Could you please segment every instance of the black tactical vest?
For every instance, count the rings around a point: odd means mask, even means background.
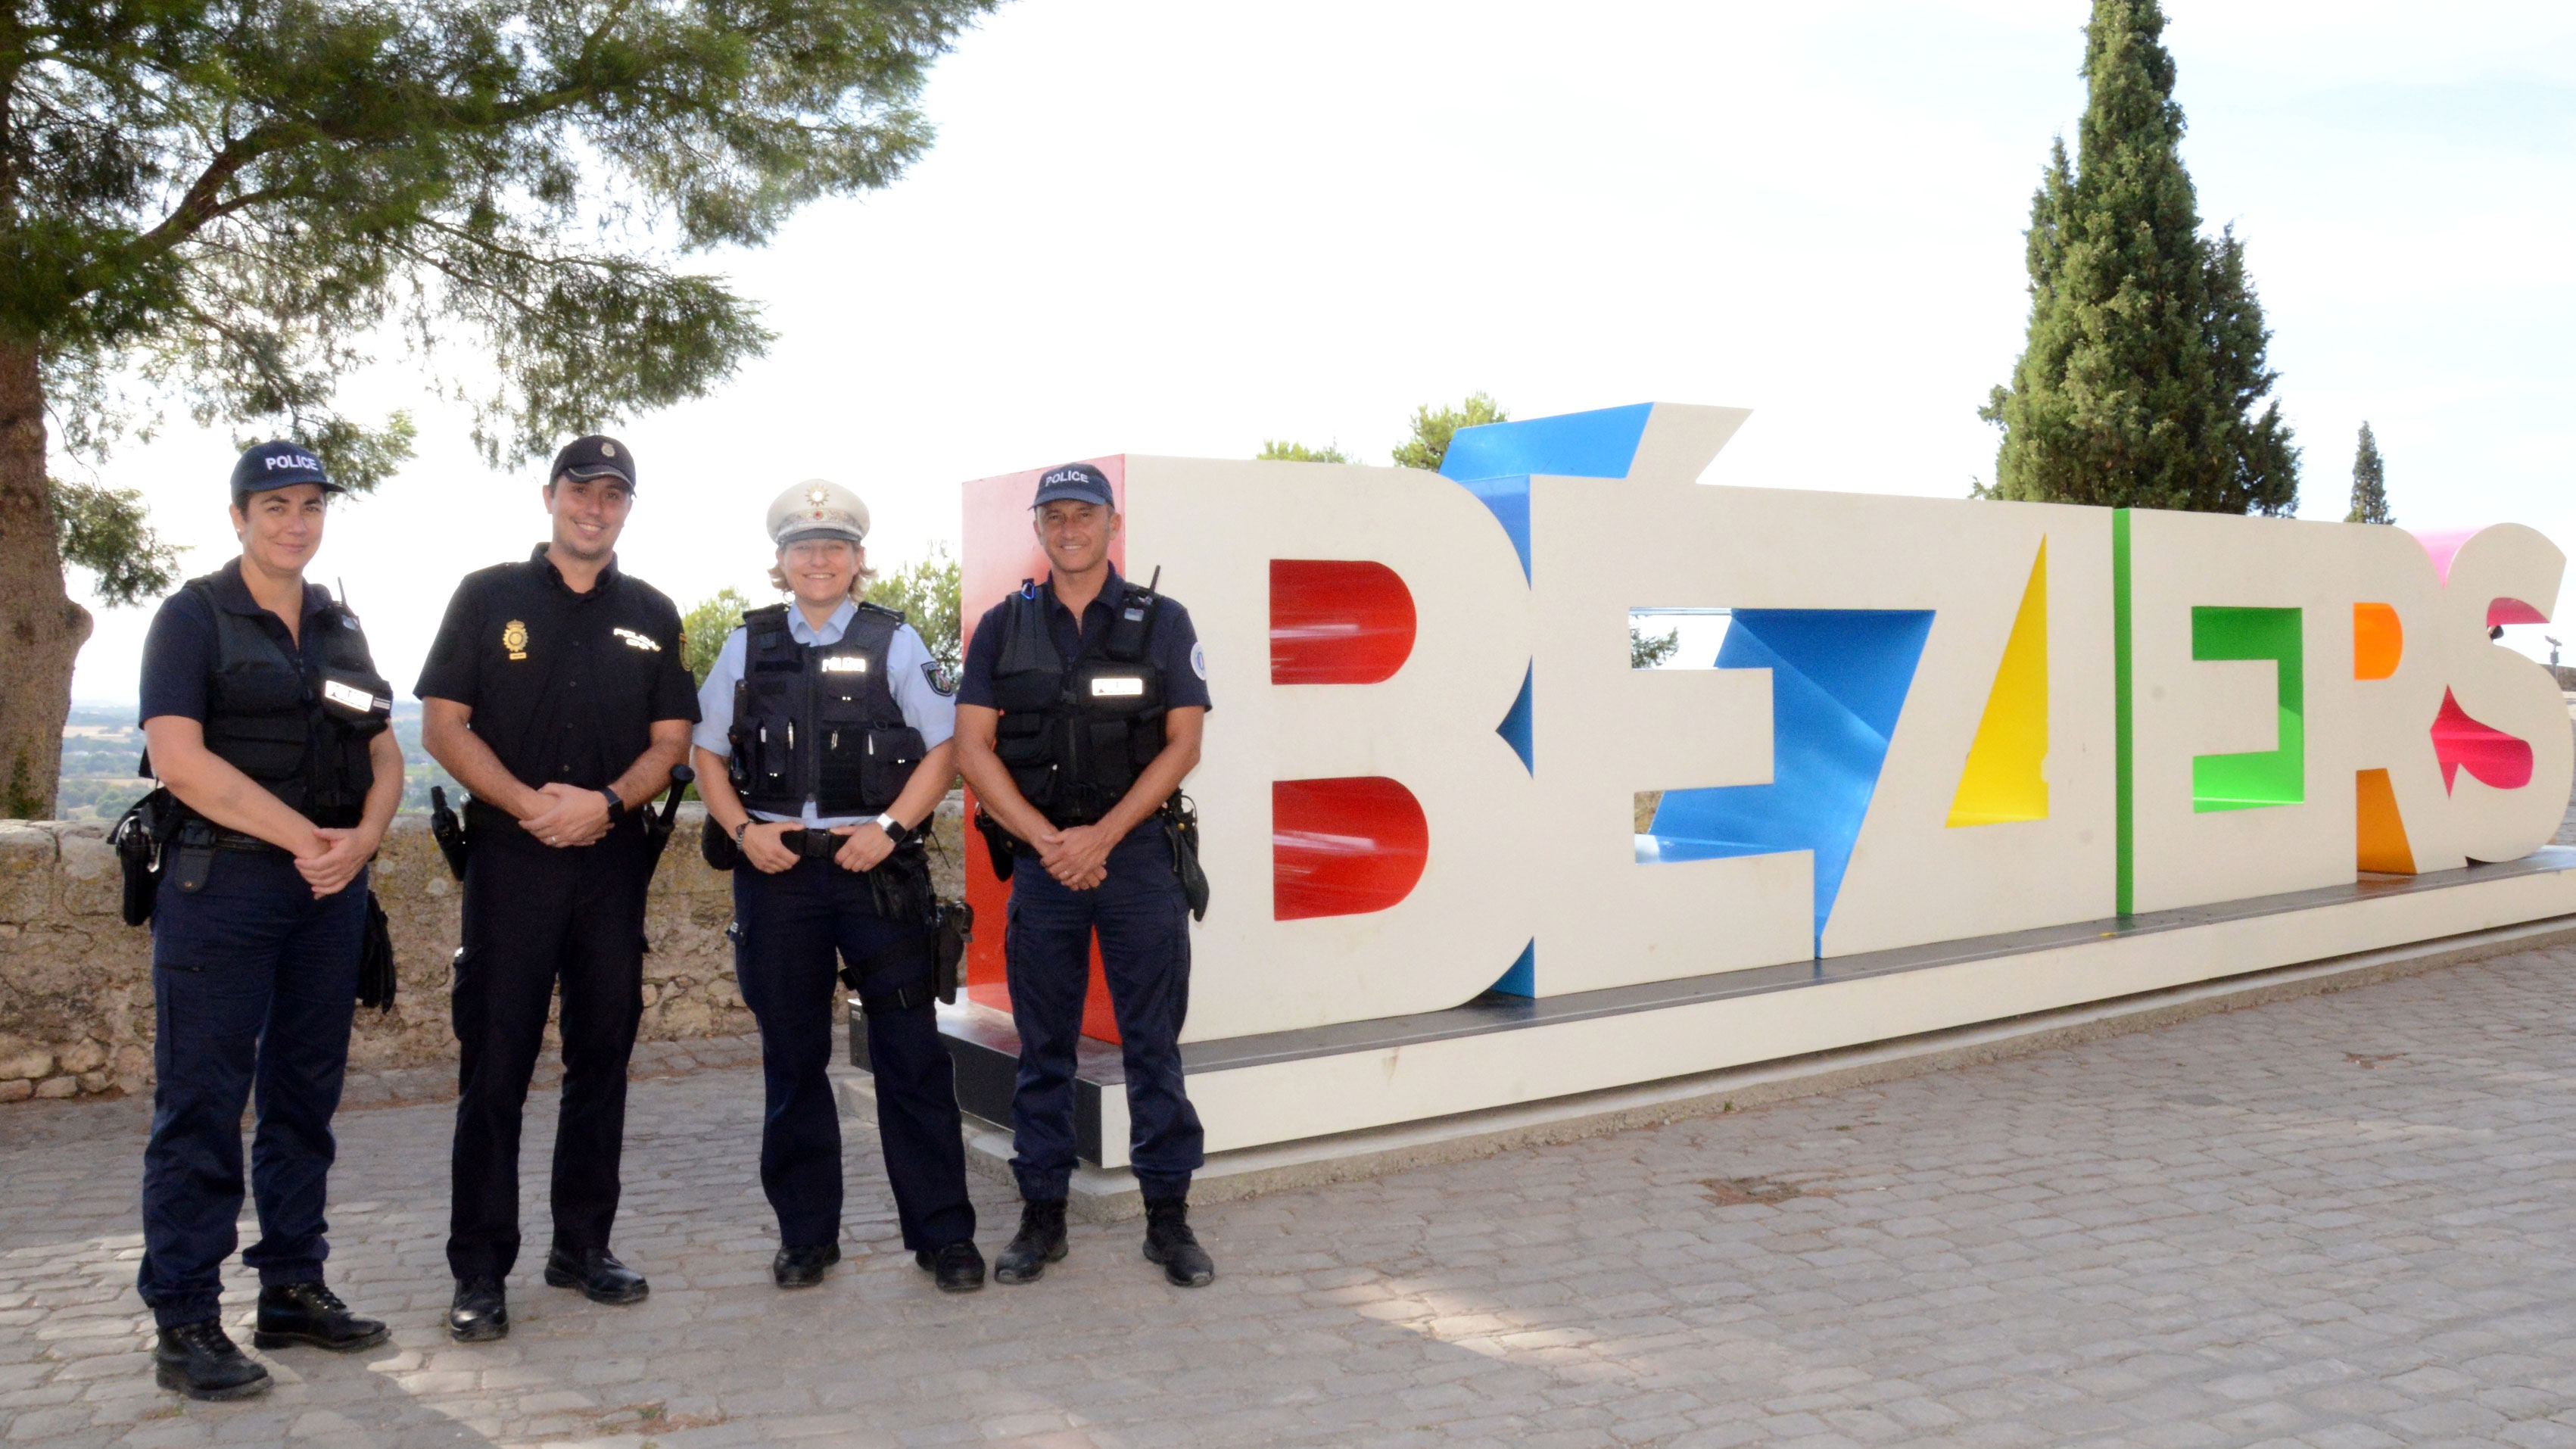
[[[1096,823],[1113,809],[1164,747],[1165,682],[1149,651],[1160,598],[1150,588],[1127,583],[1109,624],[1075,660],[1064,661],[1048,626],[1046,601],[1034,581],[1026,581],[1009,602],[993,678],[999,716],[995,749],[1023,796],[1055,825]]]
[[[905,721],[886,670],[890,645],[905,619],[902,614],[862,600],[839,643],[804,646],[791,635],[786,604],[748,611],[744,673],[735,690],[729,774],[744,807],[773,815],[798,816],[810,798],[824,817],[874,815],[892,806],[927,751],[922,735]]]
[[[377,673],[356,615],[335,602],[315,612],[304,627],[320,631],[322,666],[313,673],[255,617],[224,608],[214,588],[215,575],[187,583],[209,607],[216,622],[217,655],[210,677],[204,742],[208,749],[322,828],[349,828],[358,824],[374,777],[368,742],[389,725],[392,686]]]

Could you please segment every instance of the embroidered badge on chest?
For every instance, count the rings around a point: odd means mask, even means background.
[[[630,647],[659,653],[662,647],[659,642],[644,634],[620,626],[612,628],[612,634]]]
[[[825,673],[851,673],[864,674],[868,672],[868,661],[865,655],[833,655],[822,658],[819,669]]]
[[[520,620],[513,619],[506,623],[501,633],[501,643],[509,659],[515,661],[525,659],[529,636],[526,625]]]

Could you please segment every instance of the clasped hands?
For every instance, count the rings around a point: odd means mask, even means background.
[[[326,898],[346,888],[373,857],[382,843],[382,831],[372,831],[363,825],[355,828],[316,828],[310,848],[294,856],[297,869],[306,880],[316,899]]]
[[[1119,839],[1102,825],[1094,824],[1042,831],[1031,843],[1038,852],[1038,859],[1050,876],[1072,891],[1096,889],[1106,878],[1106,859]]]
[[[829,832],[844,839],[832,859],[841,869],[862,874],[884,861],[895,849],[893,842],[872,820],[855,825],[835,827]],[[796,822],[753,822],[744,831],[739,842],[743,856],[764,873],[775,874],[791,869],[800,857],[783,845],[781,838],[786,831],[807,829]]]
[[[569,848],[589,845],[606,836],[611,828],[605,794],[597,788],[586,789],[555,781],[531,792],[518,814],[521,828],[549,846]]]

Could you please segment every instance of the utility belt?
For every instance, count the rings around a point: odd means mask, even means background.
[[[292,861],[292,853],[256,836],[222,827],[185,806],[163,786],[149,793],[119,818],[108,839],[118,857],[122,876],[121,917],[129,927],[145,925],[154,913],[158,892],[165,880],[183,893],[194,894],[206,888],[216,855],[223,852]],[[370,884],[367,892],[361,940],[357,1004],[390,1011],[399,988],[388,919]]]
[[[1209,897],[1209,884],[1199,861],[1199,821],[1194,802],[1177,789],[1147,823],[1161,825],[1169,844],[1173,869],[1183,888],[1184,897],[1194,919],[1203,920]],[[977,802],[973,823],[986,842],[990,863],[997,880],[1010,881],[1020,858],[1037,856],[1035,848],[1011,833]]]
[[[885,1014],[918,1008],[933,1002],[954,1003],[961,982],[964,952],[972,937],[974,914],[968,903],[940,898],[930,877],[926,832],[907,839],[876,867],[862,874],[869,886],[871,909],[882,919],[897,923],[916,922],[920,928],[867,960],[842,966],[839,976],[857,998],[862,1013]],[[848,838],[825,829],[797,828],[782,831],[780,844],[805,861],[832,861]],[[724,871],[745,865],[732,839],[710,822],[702,838],[709,865]],[[865,990],[867,980],[896,974],[903,984],[885,991]]]

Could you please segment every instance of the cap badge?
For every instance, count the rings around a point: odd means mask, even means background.
[[[613,442],[602,442],[601,447],[602,456],[614,458],[617,454],[617,445]]]
[[[818,486],[809,489],[806,496],[809,503],[816,505],[823,505],[829,501],[829,493],[825,488]]]
[[[501,635],[501,642],[511,660],[523,660],[527,657],[525,651],[530,637],[524,622],[514,619],[506,623]]]

